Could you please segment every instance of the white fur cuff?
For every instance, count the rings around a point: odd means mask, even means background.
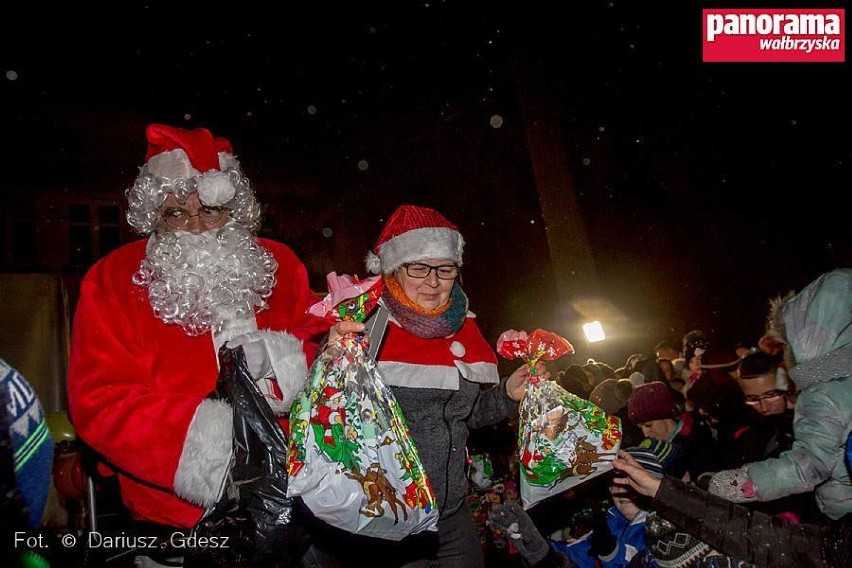
[[[205,399],[197,408],[188,430],[174,480],[175,493],[183,499],[206,508],[216,503],[230,464],[233,446],[233,412],[231,406],[225,401]]]
[[[277,383],[283,395],[282,404],[288,411],[296,395],[306,384],[308,370],[304,353],[302,342],[294,336],[285,332],[265,331],[263,337],[272,366]]]
[[[178,148],[173,150],[160,153],[151,157],[148,161],[146,165],[147,172],[161,178],[165,178],[171,180],[183,178],[191,178],[202,173],[194,168],[185,150]]]

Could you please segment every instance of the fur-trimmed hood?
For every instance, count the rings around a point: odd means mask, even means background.
[[[769,319],[769,333],[784,340],[788,345],[792,360],[787,363],[790,374],[801,390],[812,384],[850,375],[852,365],[852,268],[842,268],[825,273],[812,282],[797,294],[774,300]]]

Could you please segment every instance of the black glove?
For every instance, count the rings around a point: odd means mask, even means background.
[[[550,548],[548,543],[541,535],[532,520],[517,501],[508,501],[503,504],[494,505],[488,517],[488,524],[501,532],[507,540],[516,547],[527,563],[534,565],[546,557]]]
[[[597,523],[589,538],[591,552],[594,557],[608,557],[613,553],[617,546],[617,541],[615,537],[611,532],[605,521]]]

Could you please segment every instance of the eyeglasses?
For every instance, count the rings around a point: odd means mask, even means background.
[[[755,406],[765,402],[770,402],[788,394],[787,391],[779,390],[774,390],[765,393],[762,395],[748,395],[744,396],[746,404]]]
[[[426,279],[434,269],[438,278],[442,280],[453,280],[459,275],[459,267],[455,265],[449,265],[433,266],[421,263],[408,263],[403,265],[409,277],[419,279]]]
[[[204,206],[196,214],[192,214],[187,210],[180,208],[168,207],[162,212],[162,217],[168,226],[174,229],[185,229],[188,225],[191,218],[198,217],[205,226],[210,227],[215,225],[223,219],[231,210],[223,207],[208,207]]]

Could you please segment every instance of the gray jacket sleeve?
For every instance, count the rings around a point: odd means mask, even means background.
[[[793,524],[731,502],[671,477],[664,477],[654,501],[654,509],[664,518],[723,553],[758,566],[787,567],[823,567],[842,566],[848,560],[846,555],[852,546],[850,535],[852,526],[849,521],[824,525],[806,524]]]
[[[503,377],[497,385],[489,388],[483,389],[475,404],[468,422],[468,427],[475,429],[494,424],[518,412],[519,402],[513,401],[508,395],[506,391],[506,383],[509,378]]]

